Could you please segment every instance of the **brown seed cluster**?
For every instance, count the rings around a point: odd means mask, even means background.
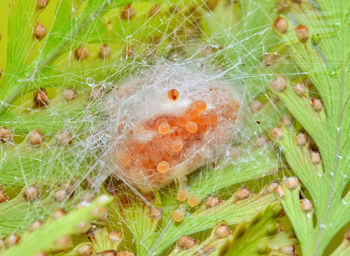
[[[45,27],[41,24],[39,23],[35,26],[34,31],[34,35],[36,39],[41,40],[43,39],[47,32]]]
[[[178,247],[183,250],[187,250],[193,247],[197,244],[198,244],[198,240],[196,240],[188,236],[185,236],[185,235],[181,237],[180,238],[177,242],[176,244],[177,246]]]
[[[43,107],[49,105],[50,101],[50,100],[45,88],[42,88],[40,89],[34,93],[34,95],[33,100],[36,107]]]
[[[87,59],[89,56],[89,52],[87,48],[83,46],[79,46],[81,47],[76,48],[74,52],[76,60],[80,60],[79,61]]]
[[[1,127],[0,128],[0,142],[4,143],[7,142],[11,141],[13,136],[10,130],[4,126],[3,126]]]
[[[279,17],[279,18],[276,19],[273,25],[276,30],[280,33],[286,33],[288,30],[289,25],[287,20],[284,18]]]

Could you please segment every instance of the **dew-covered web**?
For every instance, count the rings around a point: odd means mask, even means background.
[[[233,2],[221,2],[212,10],[202,3],[180,5],[171,1],[159,4],[154,12],[154,3],[135,3],[127,14],[123,13],[124,8],[110,7],[110,11],[103,17],[91,21],[77,37],[67,38],[67,49],[53,64],[39,71],[34,81],[38,89],[46,87],[49,100],[40,108],[33,103],[33,93],[28,93],[6,108],[16,114],[16,118],[10,117],[3,125],[10,128],[14,135],[13,140],[1,146],[0,168],[3,173],[2,181],[5,191],[11,199],[23,189],[34,184],[40,191],[40,200],[34,203],[18,204],[22,212],[12,212],[10,226],[0,226],[0,235],[6,235],[14,231],[20,232],[36,219],[45,219],[54,210],[60,207],[71,209],[88,190],[95,195],[107,190],[139,204],[153,205],[148,194],[157,191],[176,194],[179,188],[191,189],[191,181],[198,179],[200,187],[205,187],[205,172],[217,172],[212,190],[223,199],[230,197],[234,191],[244,186],[257,193],[265,184],[284,176],[279,170],[287,174],[277,148],[267,135],[272,127],[279,123],[284,111],[280,103],[265,89],[273,76],[273,63],[264,63],[263,56],[269,52],[273,42],[265,39],[270,36],[272,19],[267,23],[237,27],[238,18],[233,15],[222,18],[217,16],[226,8],[232,8]],[[194,101],[206,100],[207,111],[213,110],[220,124],[203,132],[206,136],[186,141],[187,152],[168,155],[172,160],[166,181],[156,179],[155,183],[148,184],[149,180],[160,176],[154,163],[161,160],[160,156],[155,157],[169,140],[160,139],[155,129],[157,118],[170,122],[184,114]],[[215,189],[216,183],[220,183],[221,169],[229,164],[239,166],[249,162],[252,169],[258,169],[263,159],[265,165],[270,164],[270,170],[248,182]],[[115,216],[107,220],[113,228],[117,228],[127,235],[123,242],[125,247],[133,244],[133,239],[116,204],[109,209],[109,214]],[[54,193],[62,188],[62,184],[70,184],[69,196],[58,202],[54,202]],[[44,139],[39,145],[31,145],[31,135],[39,129]],[[151,153],[138,153],[148,140],[153,140]],[[176,101],[169,99],[168,92],[172,89],[178,90],[179,95]],[[135,156],[148,158],[153,156],[158,159],[138,164],[141,160]],[[255,2],[256,6],[249,7],[253,17],[261,5]],[[271,160],[261,157],[266,151],[273,152]],[[144,143],[130,145],[130,138],[136,138]],[[123,165],[121,157],[126,151],[129,162]],[[76,95],[68,100],[64,93]],[[281,65],[286,65],[287,60],[281,57]],[[5,70],[4,75],[17,76]],[[284,122],[294,122],[285,116]],[[158,234],[164,234],[167,224]],[[131,15],[128,20],[122,15]],[[143,128],[147,124],[153,128]],[[9,218],[1,217],[8,222]],[[149,14],[152,9],[154,16]]]

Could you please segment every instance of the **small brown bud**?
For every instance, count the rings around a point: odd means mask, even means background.
[[[93,255],[93,251],[94,253],[92,246],[86,244],[81,246],[80,246],[77,251],[79,256],[89,256]]]
[[[117,256],[136,256],[136,254],[132,252],[124,251],[120,252],[119,253],[118,251]]]
[[[72,195],[73,194],[75,189],[73,185],[70,183],[65,182],[61,184],[61,188],[64,190],[65,190],[65,191],[68,195]]]
[[[266,186],[266,191],[267,193],[271,193],[274,192],[278,185],[276,182],[273,182],[269,184]]]
[[[74,54],[75,52],[75,56],[76,60],[84,60],[88,58],[89,54],[89,53],[86,47],[81,46],[81,47],[76,48]]]
[[[217,238],[225,238],[232,234],[232,231],[225,225],[220,225],[216,227],[214,233]]]
[[[37,129],[32,132],[31,133],[29,137],[29,143],[34,146],[41,145],[44,141],[44,137],[41,133],[39,129]]]
[[[272,65],[274,63],[275,63],[279,56],[280,55],[274,54],[272,54],[268,53],[264,55],[263,58],[263,64],[268,67]]]
[[[235,193],[235,199],[237,200],[241,200],[249,198],[251,195],[251,193],[247,187],[244,187],[242,188]]]
[[[194,207],[196,207],[199,203],[200,201],[198,197],[196,196],[191,196],[188,200],[188,202],[189,206],[193,208]]]
[[[121,240],[122,238],[122,233],[119,231],[111,231],[108,235],[110,241],[113,242],[117,242]]]
[[[271,129],[271,134],[273,137],[277,139],[281,139],[283,136],[283,132],[282,128],[276,127],[275,127]]]
[[[312,98],[311,100],[311,104],[314,110],[318,112],[322,110],[323,108],[323,104],[321,100],[316,98]]]
[[[268,141],[266,137],[262,135],[263,136],[258,136],[255,140],[255,145],[258,147],[262,147],[268,143]]]
[[[47,32],[45,27],[41,24],[40,23],[36,24],[36,25],[34,29],[34,34],[35,38],[39,40],[44,39],[42,38],[46,35],[46,31]]]
[[[34,95],[33,100],[36,107],[43,107],[49,105],[50,101],[50,100],[45,88],[42,88],[40,89],[34,93]]]
[[[37,0],[37,7],[40,9],[45,8],[49,2],[49,0]]]
[[[301,207],[303,211],[307,213],[308,212],[309,212],[313,210],[313,205],[311,201],[307,199],[303,199],[301,200],[300,201]]]
[[[106,212],[105,208],[101,207],[99,207],[95,209],[90,213],[98,220],[101,221],[105,219],[106,217]]]
[[[289,26],[288,21],[284,18],[279,17],[279,18],[276,19],[273,25],[276,30],[280,33],[284,33],[287,32]]]
[[[288,115],[284,115],[281,119],[281,124],[285,126],[291,126],[292,124],[292,117]]]
[[[276,192],[279,197],[284,197],[285,196],[285,192],[283,188],[279,185],[275,188],[275,190]]]
[[[136,15],[135,10],[131,7],[133,6],[129,5],[125,7],[122,12],[122,18],[127,19],[131,19]]]
[[[149,214],[150,218],[155,219],[160,219],[162,216],[162,211],[158,208],[154,207],[150,207],[150,209]]]
[[[67,213],[63,208],[59,208],[61,209],[57,209],[52,215],[52,218],[55,219],[57,219],[61,217],[66,215]]]
[[[42,226],[43,224],[44,223],[40,220],[37,220],[33,222],[29,228],[29,231],[32,232],[36,230]]]
[[[80,222],[75,226],[77,230],[78,233],[83,233],[88,231],[91,227],[90,223],[86,221],[82,221]]]
[[[2,189],[0,189],[0,203],[2,203],[8,200],[8,198],[6,194],[4,193]]]
[[[69,236],[66,236],[59,238],[56,242],[59,247],[62,248],[69,248],[73,246],[73,244],[71,238]]]
[[[179,189],[178,193],[177,194],[177,200],[181,202],[186,201],[188,197],[188,190],[186,189]]]
[[[0,128],[0,142],[4,143],[7,142],[11,141],[13,136],[10,130],[3,126],[1,127]]]
[[[175,210],[173,213],[173,220],[176,222],[182,222],[184,218],[184,214],[183,211],[179,210]]]
[[[19,243],[20,239],[20,236],[16,234],[18,233],[12,233],[11,235],[7,237],[6,242],[7,247],[11,247]]]
[[[294,88],[293,88],[295,93],[299,96],[304,96],[306,93],[306,88],[304,84],[305,83],[300,82],[296,84]]]
[[[218,0],[208,0],[207,2],[207,6],[210,10],[214,10],[218,3]]]
[[[188,236],[183,235],[185,236],[180,237],[176,244],[177,246],[178,247],[183,250],[187,250],[195,246],[198,242],[198,240],[196,240]]]
[[[278,77],[270,83],[270,85],[271,89],[272,89],[277,92],[282,92],[287,86],[287,82],[286,78],[282,77]]]
[[[112,51],[109,45],[108,44],[104,44],[100,49],[99,53],[99,57],[103,59],[108,58],[112,53]]]
[[[29,202],[33,202],[39,199],[40,195],[39,190],[34,186],[32,185],[28,187],[24,190],[24,194],[23,195],[25,199]]]
[[[305,146],[307,142],[307,136],[303,133],[299,133],[299,135],[298,133],[296,137],[297,145],[300,146]]]
[[[206,208],[211,208],[215,207],[220,204],[220,199],[217,197],[212,196],[208,197],[205,201],[205,204]]]
[[[276,9],[278,12],[282,12],[286,11],[289,7],[287,2],[284,0],[279,1],[276,5]]]
[[[292,190],[297,188],[300,184],[298,178],[296,177],[291,177],[287,178],[284,182],[284,183],[288,189]]]
[[[63,98],[67,101],[71,101],[75,99],[76,99],[77,95],[77,93],[75,89],[69,88],[65,88],[62,92],[62,94]]]
[[[72,135],[69,133],[65,131],[60,132],[57,136],[57,144],[60,146],[67,146],[71,144],[72,144]]]
[[[284,246],[280,248],[280,252],[284,255],[295,255],[296,249],[294,245],[286,245],[288,246]]]
[[[262,102],[258,100],[254,100],[250,105],[250,109],[253,111],[257,112],[261,110],[263,106],[263,103]]]
[[[303,43],[306,43],[308,40],[310,36],[310,34],[309,30],[306,26],[302,25],[298,25],[295,30],[296,35],[299,41]]]
[[[321,163],[321,157],[319,152],[315,151],[311,151],[310,154],[310,158],[313,163],[316,164],[316,165]]]
[[[54,197],[55,201],[60,202],[65,201],[63,200],[67,199],[68,196],[65,190],[59,189],[61,190],[57,190],[54,194]]]

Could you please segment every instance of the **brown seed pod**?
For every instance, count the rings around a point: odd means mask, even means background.
[[[311,104],[313,108],[316,112],[320,112],[323,108],[323,104],[321,100],[322,99],[312,98],[311,100]]]
[[[132,252],[124,251],[120,252],[119,253],[118,251],[117,256],[136,256],[136,254]]]
[[[177,200],[181,202],[186,201],[188,197],[189,192],[188,191],[187,189],[179,189],[178,193],[177,194]]]
[[[113,250],[107,250],[100,252],[95,255],[104,256],[117,256],[117,251]]]
[[[307,213],[308,212],[312,211],[313,209],[313,205],[311,201],[307,199],[301,199],[300,202],[301,207],[303,211]]]
[[[2,142],[3,143],[8,142],[12,140],[13,136],[10,130],[3,126],[1,127],[0,128],[0,142]]]
[[[92,216],[93,216],[97,219],[95,220],[103,221],[107,216],[106,211],[104,207],[99,207],[95,209],[91,212]]]
[[[288,29],[289,25],[287,20],[284,18],[280,17],[276,19],[273,25],[276,30],[280,33],[286,33]]]
[[[69,102],[70,101],[75,100],[78,95],[75,89],[70,88],[66,88],[62,91],[62,95],[65,100]]]
[[[192,196],[188,199],[188,203],[190,207],[196,207],[199,203],[200,201],[198,197],[196,196]]]
[[[297,177],[291,177],[287,178],[284,182],[284,183],[288,189],[292,190],[297,188],[300,184],[300,183]]]
[[[57,190],[54,194],[54,198],[56,202],[62,202],[68,198],[68,196],[65,190],[59,189],[61,190]]]
[[[32,132],[31,133],[29,137],[29,143],[34,146],[41,145],[44,141],[44,137],[41,133],[39,129],[37,129]]]
[[[276,192],[279,197],[284,197],[285,196],[285,192],[283,188],[279,185],[275,188],[275,190]]]
[[[46,7],[49,2],[49,0],[37,0],[37,7],[40,9],[42,9]]]
[[[40,40],[44,38],[47,32],[45,27],[41,24],[40,23],[36,24],[36,25],[34,29],[34,35],[36,39]]]
[[[232,234],[232,232],[228,226],[224,225],[220,225],[216,227],[214,233],[217,238],[225,238]]]
[[[289,245],[281,247],[279,251],[284,255],[295,255],[296,249],[294,245]]]
[[[182,222],[184,218],[184,214],[183,211],[179,210],[175,210],[173,213],[173,220],[176,222]]]
[[[317,151],[311,151],[310,154],[310,158],[313,163],[316,164],[316,165],[321,163],[321,157],[319,152]]]
[[[108,235],[110,241],[113,242],[117,242],[121,240],[122,238],[122,233],[119,231],[111,231]]]
[[[19,243],[20,239],[20,237],[17,233],[13,233],[7,237],[6,242],[7,247],[11,247]]]
[[[293,89],[295,93],[299,96],[304,96],[306,93],[306,88],[304,84],[305,83],[300,82],[296,84]]]
[[[237,200],[241,200],[249,198],[251,195],[251,193],[247,187],[244,187],[242,188],[235,193],[235,199]]]
[[[92,246],[86,244],[81,246],[80,246],[77,251],[79,256],[89,256],[93,255],[94,251],[92,247]]]
[[[99,57],[102,59],[108,58],[110,55],[111,57],[112,51],[109,45],[108,44],[104,44],[100,49],[99,53]]]
[[[275,54],[272,54],[268,53],[264,55],[263,58],[263,64],[267,67],[271,66],[274,62],[275,63],[279,56],[280,55]]]
[[[269,184],[266,186],[266,191],[267,193],[271,193],[275,191],[275,190],[278,185],[276,182],[273,182]]]
[[[287,2],[288,1],[282,0],[280,1],[276,4],[276,10],[281,13],[282,12],[286,11],[287,9],[288,11],[289,6]]]
[[[53,211],[52,217],[53,219],[57,219],[61,217],[66,215],[68,213],[62,208],[57,209],[54,213]]]
[[[297,145],[300,146],[305,146],[307,142],[307,136],[303,133],[299,133],[299,135],[298,133],[296,137]]]
[[[198,240],[196,240],[188,236],[183,235],[185,236],[180,237],[176,244],[177,246],[178,247],[183,250],[187,250],[195,246],[198,242]]]
[[[77,232],[81,234],[84,234],[86,232],[91,228],[91,224],[89,222],[85,221],[83,221],[79,222],[75,227],[76,229],[76,233]]]
[[[214,10],[218,3],[218,0],[208,0],[207,2],[207,6],[210,10]]]
[[[89,54],[89,53],[86,47],[81,46],[77,48],[76,48],[74,52],[76,60],[84,60],[88,58]]]
[[[205,203],[206,208],[211,208],[215,207],[220,204],[220,199],[217,197],[211,196],[206,199],[204,205]]]
[[[133,9],[131,5],[129,5],[125,7],[122,12],[122,18],[125,19],[132,19],[136,14],[135,10]]]
[[[45,88],[42,88],[40,89],[34,93],[33,101],[36,107],[43,107],[49,105],[50,101],[50,100]]]
[[[277,92],[282,92],[287,86],[287,82],[286,78],[282,77],[278,77],[270,83],[270,85],[271,89],[272,89]]]
[[[250,105],[250,109],[255,112],[257,112],[261,110],[263,106],[263,103],[259,100],[254,100]]]
[[[72,239],[68,236],[64,236],[60,238],[56,241],[56,243],[59,247],[63,249],[64,247],[64,249],[69,248],[73,246]]]
[[[310,36],[310,32],[308,28],[306,26],[302,25],[298,25],[295,29],[295,32],[297,37],[300,42],[305,43],[307,42]]]
[[[29,231],[32,232],[36,230],[42,226],[43,224],[44,223],[40,220],[37,220],[33,222],[29,228]]]
[[[261,147],[262,147],[268,143],[268,141],[266,137],[262,135],[260,136],[258,136],[255,140],[254,142],[256,146],[260,148]]]
[[[271,129],[271,134],[274,138],[279,139],[281,139],[283,136],[283,132],[282,128],[278,127],[275,127]]]
[[[23,195],[25,199],[29,202],[33,202],[39,199],[40,198],[40,194],[38,188],[34,187],[36,186],[30,185],[32,186],[28,186],[24,191],[24,194]]]
[[[158,208],[154,207],[150,207],[150,209],[149,214],[150,218],[155,219],[160,219],[162,216],[162,211]]]
[[[0,189],[0,203],[6,202],[8,199],[7,195],[5,194],[1,188]]]
[[[57,136],[57,144],[60,146],[67,146],[71,144],[72,144],[72,135],[66,131],[64,131],[60,132]]]

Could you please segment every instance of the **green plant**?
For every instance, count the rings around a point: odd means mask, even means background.
[[[5,14],[0,18],[0,66],[2,75],[0,79],[0,236],[0,255],[135,255],[206,255],[337,255],[349,255],[349,234],[340,245],[339,239],[349,223],[348,160],[349,148],[346,142],[348,136],[347,107],[348,14],[350,4],[345,1],[316,0],[309,3],[305,1],[250,0],[230,1],[223,0],[147,1],[49,0],[28,1],[9,0],[0,2],[0,12]],[[200,80],[208,80],[217,91],[221,83],[231,85],[235,91],[229,119],[222,110],[209,126],[220,120],[231,120],[233,141],[220,140],[214,157],[202,152],[204,164],[193,164],[189,175],[177,177],[173,183],[163,188],[154,187],[149,191],[130,185],[130,177],[119,175],[111,161],[132,160],[123,155],[123,146],[133,150],[134,145],[128,143],[129,133],[116,151],[113,139],[119,131],[127,128],[119,118],[120,105],[125,101],[138,102],[127,95],[135,90],[141,96],[147,83],[154,84],[156,90],[162,75],[166,77],[168,85],[185,79],[191,83],[189,91],[200,93]],[[132,120],[142,115],[154,122],[143,101],[139,101],[144,108],[133,112],[131,104],[125,111]],[[162,116],[164,126],[161,135],[170,133],[171,111]],[[225,97],[217,92],[216,106],[226,108]],[[153,171],[158,177],[168,172],[169,165]],[[168,98],[174,101],[180,96],[175,89]],[[196,134],[198,127],[196,122],[188,133]],[[198,142],[194,140],[178,148],[188,147]],[[219,134],[222,138],[229,128]],[[103,195],[93,201],[97,194]]]

